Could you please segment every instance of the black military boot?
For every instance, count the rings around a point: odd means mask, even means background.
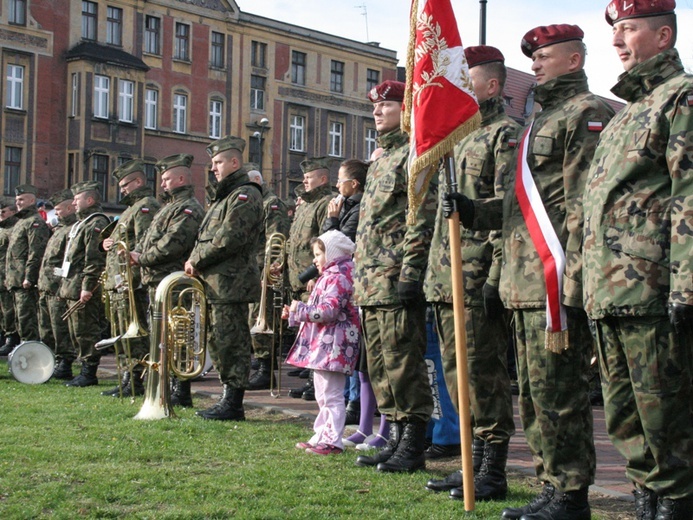
[[[551,501],[540,510],[534,513],[524,514],[519,520],[591,520],[591,512],[588,500],[588,488],[586,487],[576,491],[561,492],[556,491]]]
[[[245,421],[243,405],[244,389],[232,388],[225,384],[223,388],[223,393],[219,401],[214,405],[208,409],[196,412],[196,414],[206,419],[214,420]]]
[[[122,389],[123,393],[128,386],[129,386],[130,382],[130,371],[126,371],[122,374],[122,378],[117,386],[111,389],[107,390],[101,392],[101,395],[106,396],[120,397]]]
[[[538,495],[528,504],[520,508],[505,508],[502,512],[501,519],[515,520],[520,519],[523,515],[535,513],[535,512],[539,511],[551,501],[556,492],[554,486],[549,483],[544,483],[542,492]]]
[[[180,380],[176,378],[171,396],[171,406],[193,407],[193,403],[191,393],[191,380]]]
[[[0,357],[4,356],[8,356],[20,342],[20,338],[18,333],[14,332],[6,335],[6,339],[4,345],[0,349]]]
[[[267,390],[272,385],[276,386],[274,378],[274,374],[271,368],[271,359],[268,358],[264,359],[258,359],[259,365],[257,370],[250,378],[248,384],[248,390]]]
[[[449,491],[455,488],[461,488],[463,484],[463,477],[462,472],[459,470],[452,473],[443,479],[431,479],[426,483],[426,488],[431,491],[438,492]],[[474,475],[476,476],[479,471],[483,460],[485,443],[483,439],[474,438],[472,445],[472,458]]]
[[[97,373],[98,365],[89,365],[84,362],[83,361],[81,370],[79,375],[67,383],[66,382],[66,386],[73,387],[82,387],[93,386],[98,385]]]
[[[478,501],[504,499],[507,495],[508,488],[506,474],[506,467],[508,452],[508,440],[500,444],[485,444],[482,464],[474,480],[475,499]],[[464,496],[462,485],[450,491],[450,498],[463,500]]]
[[[129,384],[123,386],[123,390],[122,397],[128,397],[139,396],[144,395],[144,390],[143,373],[144,367],[137,365],[132,369],[132,376],[129,380]],[[119,397],[118,392],[113,397]]]
[[[676,499],[664,498],[659,498],[657,505],[655,520],[691,520],[693,517],[693,498]]]
[[[363,467],[370,466],[376,466],[381,463],[387,461],[395,452],[399,443],[403,428],[403,423],[399,422],[389,422],[389,437],[385,446],[376,454],[372,456],[361,455],[357,457],[355,464]]]
[[[427,426],[427,422],[407,422],[404,426],[401,439],[394,454],[386,461],[382,462],[377,465],[377,470],[383,472],[412,472],[425,468],[426,461],[424,453],[425,449],[425,441]]]
[[[636,520],[654,520],[657,512],[657,496],[652,490],[645,488],[640,488],[636,487],[633,491],[635,506]]]
[[[72,369],[72,364],[73,360],[65,358],[61,358],[57,364],[51,377],[55,379],[66,380],[72,380],[74,377]]]
[[[358,425],[360,420],[360,401],[355,400],[353,401],[349,401],[346,407],[345,425]]]

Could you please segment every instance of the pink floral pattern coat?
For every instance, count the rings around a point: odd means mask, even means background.
[[[299,303],[295,311],[289,314],[289,326],[300,325],[295,342],[287,358],[287,362],[298,367],[344,373],[348,375],[352,373],[358,357],[360,327],[358,309],[353,303],[353,262],[350,257],[342,257],[326,265],[311,294],[308,303]]]

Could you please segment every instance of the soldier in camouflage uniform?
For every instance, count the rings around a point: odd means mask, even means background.
[[[15,189],[16,195],[15,201],[18,211],[16,215],[18,222],[13,226],[8,245],[5,268],[5,286],[12,293],[14,305],[16,328],[21,341],[36,340],[40,338],[38,326],[38,290],[37,286],[41,261],[50,235],[50,230],[47,224],[40,216],[36,204],[36,187],[27,184],[19,186]]]
[[[261,187],[263,198],[263,209],[264,223],[258,245],[257,262],[261,273],[265,262],[265,251],[267,238],[276,233],[281,233],[287,239],[291,224],[287,213],[286,206],[283,202],[264,182],[262,174],[251,164],[247,169],[249,180],[256,183]],[[274,334],[255,334],[251,335],[253,354],[259,363],[258,370],[250,377],[248,385],[249,390],[269,389],[274,377],[271,364],[272,343],[278,339],[278,330],[273,330]],[[267,298],[265,312],[265,320],[267,327],[280,326],[280,322],[274,323],[273,292],[270,288],[267,293]],[[250,304],[249,323],[252,329],[257,319],[260,307],[258,303]],[[277,314],[277,320],[281,319]]]
[[[463,270],[470,395],[476,462],[475,496],[477,500],[505,498],[507,491],[507,482],[505,474],[509,439],[515,432],[507,362],[508,330],[505,310],[498,294],[500,271],[500,231],[472,231],[460,229]],[[505,114],[502,92],[505,83],[506,73],[503,54],[493,46],[466,47],[465,53],[482,117],[481,127],[458,143],[454,151],[458,170],[459,191],[471,199],[502,198],[507,186],[507,177],[514,167],[514,157],[520,126]],[[449,226],[439,205],[424,287],[427,301],[433,303],[447,389],[456,408],[458,396],[450,260]],[[445,479],[429,481],[427,487],[434,491],[451,490],[452,498],[463,498],[461,471],[457,471]]]
[[[151,226],[154,216],[161,206],[147,185],[143,161],[136,159],[125,163],[112,172],[123,196],[120,202],[127,207],[121,215],[111,235],[103,240],[102,247],[107,252],[106,263],[106,280],[103,289],[108,291],[113,315],[116,319],[118,335],[122,334],[134,318],[131,313],[135,312],[141,324],[146,327],[147,291],[142,285],[140,269],[136,266],[131,268],[132,286],[128,289],[133,292],[136,310],[130,309],[128,291],[122,291],[122,264],[123,260],[115,246],[116,241],[124,241],[131,252]],[[144,389],[142,380],[144,367],[139,363],[149,351],[148,341],[142,337],[121,340],[125,356],[130,358],[125,361],[133,364],[131,377],[130,370],[125,370],[123,378],[115,388],[102,392],[102,395],[117,397],[122,396],[127,397],[144,394]]]
[[[202,418],[220,420],[244,420],[243,399],[250,371],[250,335],[248,323],[248,304],[260,300],[260,278],[256,260],[258,237],[262,231],[263,219],[261,189],[249,181],[247,173],[242,167],[242,155],[246,142],[238,137],[228,136],[212,143],[207,149],[212,161],[212,169],[218,181],[214,197],[200,228],[194,248],[185,265],[186,274],[200,277],[205,288],[208,304],[207,320],[208,324],[207,346],[223,387],[223,394],[218,403],[208,409],[197,412]]]
[[[193,248],[200,225],[204,216],[204,211],[199,201],[195,198],[192,174],[190,167],[194,158],[189,154],[180,154],[167,157],[157,162],[155,168],[161,176],[161,184],[165,205],[157,212],[143,238],[130,254],[132,264],[141,268],[142,282],[148,290],[150,305],[154,303],[157,286],[167,275],[183,269],[185,262]],[[192,406],[192,400],[189,380],[185,381],[175,380],[173,386],[173,391],[171,395],[171,404],[175,406]]]
[[[58,296],[66,247],[72,225],[78,220],[73,203],[73,194],[71,190],[65,189],[56,193],[49,199],[58,217],[58,223],[53,229],[53,233],[48,241],[41,265],[38,284],[39,296],[39,329],[41,341],[50,347],[55,353],[56,365],[53,375],[55,379],[73,380],[72,363],[76,356],[75,350],[71,342],[68,323],[61,318],[67,309],[66,301]]]
[[[606,19],[613,28],[613,42],[625,70],[611,92],[628,102],[602,134],[589,175],[584,199],[585,229],[583,269],[585,308],[593,323],[601,370],[607,430],[613,444],[627,460],[626,474],[633,482],[637,518],[664,520],[693,518],[693,390],[691,385],[693,349],[693,185],[693,76],[686,74],[675,46],[676,34],[675,2],[671,0],[656,2],[633,0],[628,6],[614,1],[606,9]]]
[[[0,332],[2,332],[0,343],[0,356],[7,356],[19,342],[19,337],[16,330],[14,306],[11,292],[5,286],[5,264],[8,244],[12,228],[17,222],[15,201],[2,197],[0,200],[0,319]]]
[[[101,355],[94,345],[101,339],[101,322],[103,317],[102,288],[99,283],[99,279],[105,267],[106,254],[100,247],[100,233],[110,224],[107,216],[103,214],[100,202],[102,185],[95,181],[84,181],[70,187],[74,195],[73,204],[76,210],[78,221],[71,226],[66,247],[65,258],[61,270],[62,279],[58,296],[66,300],[67,307],[71,309],[79,300],[81,307],[69,316],[68,323],[71,340],[82,363],[81,373],[65,385],[73,387],[82,387],[98,385],[97,371]]]
[[[424,356],[426,349],[425,303],[422,292],[427,257],[435,220],[437,181],[433,183],[415,217],[415,225],[407,226],[408,200],[407,196],[409,137],[399,129],[405,84],[388,80],[370,91],[368,96],[375,106],[373,111],[380,146],[384,149],[382,156],[370,166],[362,199],[356,238],[354,293],[355,303],[361,307],[363,335],[367,352],[368,371],[379,409],[389,423],[389,439],[385,447],[375,456],[358,456],[356,463],[362,466],[377,466],[378,471],[413,471],[425,467],[424,447],[427,424],[434,409]]]

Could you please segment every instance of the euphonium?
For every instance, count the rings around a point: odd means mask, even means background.
[[[171,404],[169,372],[183,380],[196,378],[203,372],[206,353],[206,298],[202,283],[196,278],[185,275],[181,270],[167,276],[158,285],[152,305],[150,351],[146,362],[149,370],[143,405],[135,419],[152,420],[175,416]]]
[[[282,291],[283,269],[286,255],[285,250],[286,237],[281,233],[273,233],[268,237],[265,249],[265,258],[262,276],[262,288],[260,305],[255,325],[250,330],[251,335],[262,334],[274,334],[273,328],[266,323],[266,311],[268,290],[271,286],[276,291]],[[280,273],[278,275],[272,274],[272,269]]]

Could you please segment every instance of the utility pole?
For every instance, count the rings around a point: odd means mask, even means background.
[[[486,45],[486,8],[487,0],[480,0],[480,15],[479,38],[479,45]]]
[[[353,7],[362,9],[362,13],[361,13],[364,17],[365,18],[366,30],[366,43],[370,42],[368,27],[367,8],[366,4],[364,3],[365,4],[355,6]]]

